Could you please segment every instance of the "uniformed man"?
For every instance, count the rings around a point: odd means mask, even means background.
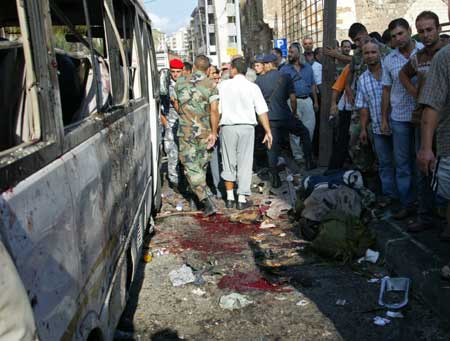
[[[174,106],[174,93],[175,85],[178,79],[183,73],[184,63],[178,59],[172,59],[170,62],[170,80],[169,89],[170,103],[169,110],[163,115],[161,120],[165,130],[164,139],[164,146],[168,161],[168,176],[169,184],[174,190],[179,191],[178,186],[180,178],[180,172],[178,164],[178,150],[179,148],[178,139],[176,135],[178,128],[178,124],[179,116]]]
[[[206,171],[208,163],[210,159],[210,151],[216,143],[217,137],[219,117],[218,109],[219,99],[218,91],[214,82],[207,77],[206,73],[210,65],[209,59],[203,55],[195,57],[194,68],[194,73],[190,77],[181,79],[176,83],[174,92],[175,98],[175,106],[178,110],[179,116],[178,138],[180,147],[179,157],[191,190],[203,206],[205,217],[216,213],[216,207],[208,195],[206,181]]]

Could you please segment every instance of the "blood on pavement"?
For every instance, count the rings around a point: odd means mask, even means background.
[[[261,276],[259,272],[255,271],[251,272],[244,273],[240,272],[235,272],[231,275],[226,275],[219,281],[218,286],[221,289],[228,289],[240,292],[243,292],[255,290],[261,291],[280,292],[291,292],[292,289],[276,284],[271,284],[268,280]]]

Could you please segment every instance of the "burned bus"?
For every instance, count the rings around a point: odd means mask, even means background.
[[[159,82],[150,20],[140,0],[2,0],[0,7],[0,243],[7,252],[2,254],[13,261],[0,264],[13,264],[23,286],[22,290],[5,289],[0,280],[1,295],[10,301],[10,306],[0,303],[0,325],[18,324],[13,297],[26,293],[26,300],[31,307],[38,338],[42,340],[62,340],[112,339],[140,258],[144,234],[153,214],[160,204],[159,159],[160,143],[158,118],[159,106]],[[0,272],[0,278],[7,273],[4,267]]]

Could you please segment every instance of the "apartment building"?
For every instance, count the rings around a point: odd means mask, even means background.
[[[229,62],[232,56],[238,54],[242,54],[242,46],[240,22],[239,0],[199,0],[197,6],[192,13],[191,27],[190,28],[191,34],[190,38],[193,54],[204,54],[211,58],[213,64],[218,65],[222,63]]]

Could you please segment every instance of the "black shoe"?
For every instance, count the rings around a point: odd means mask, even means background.
[[[203,209],[203,215],[207,217],[213,215],[217,213],[217,209],[216,209],[215,205],[212,200],[209,197],[203,200],[202,199]]]
[[[239,202],[237,202],[236,207],[239,210],[243,210],[249,208],[253,206],[253,203],[250,201],[246,201],[245,203]]]
[[[282,186],[281,180],[278,173],[271,173],[271,186],[274,188],[278,188]]]
[[[315,162],[311,159],[310,159],[306,161],[305,165],[305,169],[308,171],[309,171],[313,169],[317,168],[317,166]]]
[[[235,206],[235,201],[233,200],[226,200],[225,207],[229,209],[234,208]]]

